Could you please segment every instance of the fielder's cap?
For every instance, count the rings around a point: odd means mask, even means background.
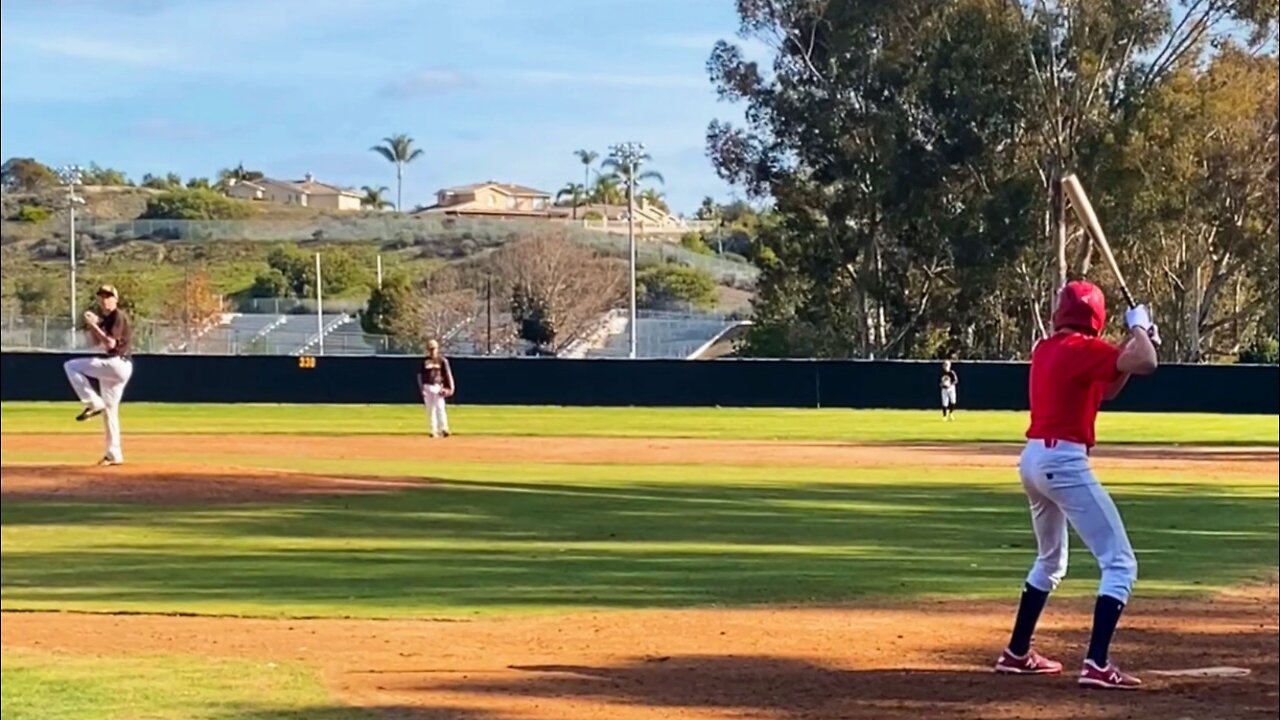
[[[118,297],[118,292],[114,285],[108,284],[104,284],[98,288],[96,295],[100,297],[103,296]]]

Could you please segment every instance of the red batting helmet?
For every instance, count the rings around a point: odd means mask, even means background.
[[[1067,283],[1060,292],[1057,307],[1053,316],[1053,327],[1055,331],[1065,328],[1074,329],[1090,335],[1098,335],[1105,326],[1106,319],[1105,298],[1101,290],[1094,284],[1081,280]]]

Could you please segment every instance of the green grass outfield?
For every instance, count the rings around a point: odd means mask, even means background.
[[[451,426],[461,433],[478,435],[754,439],[869,442],[1011,442],[1020,440],[1026,427],[1026,412],[959,412],[955,423],[943,423],[937,411],[704,408],[597,408],[464,406],[450,407]],[[421,407],[413,405],[240,405],[149,404],[126,402],[121,412],[126,434],[152,432],[286,434],[422,434],[426,417]],[[1273,415],[1243,415],[1103,413],[1099,416],[1098,433],[1103,443],[1251,445],[1276,445],[1280,440],[1280,417]],[[98,433],[100,428],[70,421],[79,408],[73,403],[6,403],[1,406],[4,433]]]
[[[376,720],[374,714],[335,703],[311,668],[297,664],[166,656],[126,657],[77,657],[60,654],[5,651],[0,672],[0,716],[7,720]]]
[[[1013,598],[1034,552],[1025,503],[1011,469],[916,467],[827,467],[529,463],[515,455],[505,462],[425,462],[393,458],[378,462],[300,457],[201,455],[198,442],[159,460],[197,457],[214,464],[420,479],[423,485],[393,494],[302,499],[283,504],[161,507],[123,504],[5,503],[0,508],[0,606],[6,608],[303,617],[460,617],[623,608],[671,608],[716,605],[899,602],[921,597]],[[353,720],[367,717],[329,698],[308,667],[190,658],[77,658],[6,649],[3,656],[3,718]],[[1280,562],[1280,500],[1274,475],[1207,472],[1197,459],[1180,469],[1107,474],[1141,559],[1138,596],[1197,594],[1272,576]],[[1026,419],[1022,413],[967,413],[950,425],[928,412],[458,407],[450,410],[455,428],[466,435],[631,436],[903,442],[1017,441]],[[422,433],[424,418],[416,406],[192,406],[125,404],[125,435],[158,432],[343,434]],[[1277,417],[1109,414],[1100,423],[1103,442],[1277,445]],[[73,423],[73,403],[1,405],[3,435],[44,432],[99,434],[99,425]],[[1090,596],[1096,588],[1096,566],[1077,543],[1063,595]],[[0,461],[79,462],[98,439],[84,437],[56,456],[28,457],[5,443]]]

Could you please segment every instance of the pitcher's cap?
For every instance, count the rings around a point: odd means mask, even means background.
[[[104,284],[98,288],[96,295],[99,296],[105,296],[118,297],[118,292],[114,285],[108,284]]]

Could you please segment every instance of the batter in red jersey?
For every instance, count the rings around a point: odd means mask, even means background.
[[[996,663],[996,672],[1011,674],[1057,674],[1063,665],[1032,650],[1032,636],[1049,595],[1065,576],[1068,562],[1068,523],[1096,557],[1102,576],[1095,607],[1090,643],[1078,681],[1081,686],[1111,689],[1138,689],[1140,680],[1119,670],[1109,659],[1109,645],[1138,573],[1136,558],[1116,505],[1090,469],[1089,453],[1095,442],[1095,419],[1101,403],[1117,396],[1131,375],[1148,375],[1156,369],[1155,329],[1146,306],[1132,308],[1126,312],[1127,338],[1119,347],[1099,337],[1106,320],[1104,295],[1095,285],[1078,280],[1063,287],[1053,319],[1054,335],[1039,342],[1032,352],[1030,372],[1031,419],[1019,465],[1022,485],[1029,501],[1038,554],[1026,580],[1009,645]]]

